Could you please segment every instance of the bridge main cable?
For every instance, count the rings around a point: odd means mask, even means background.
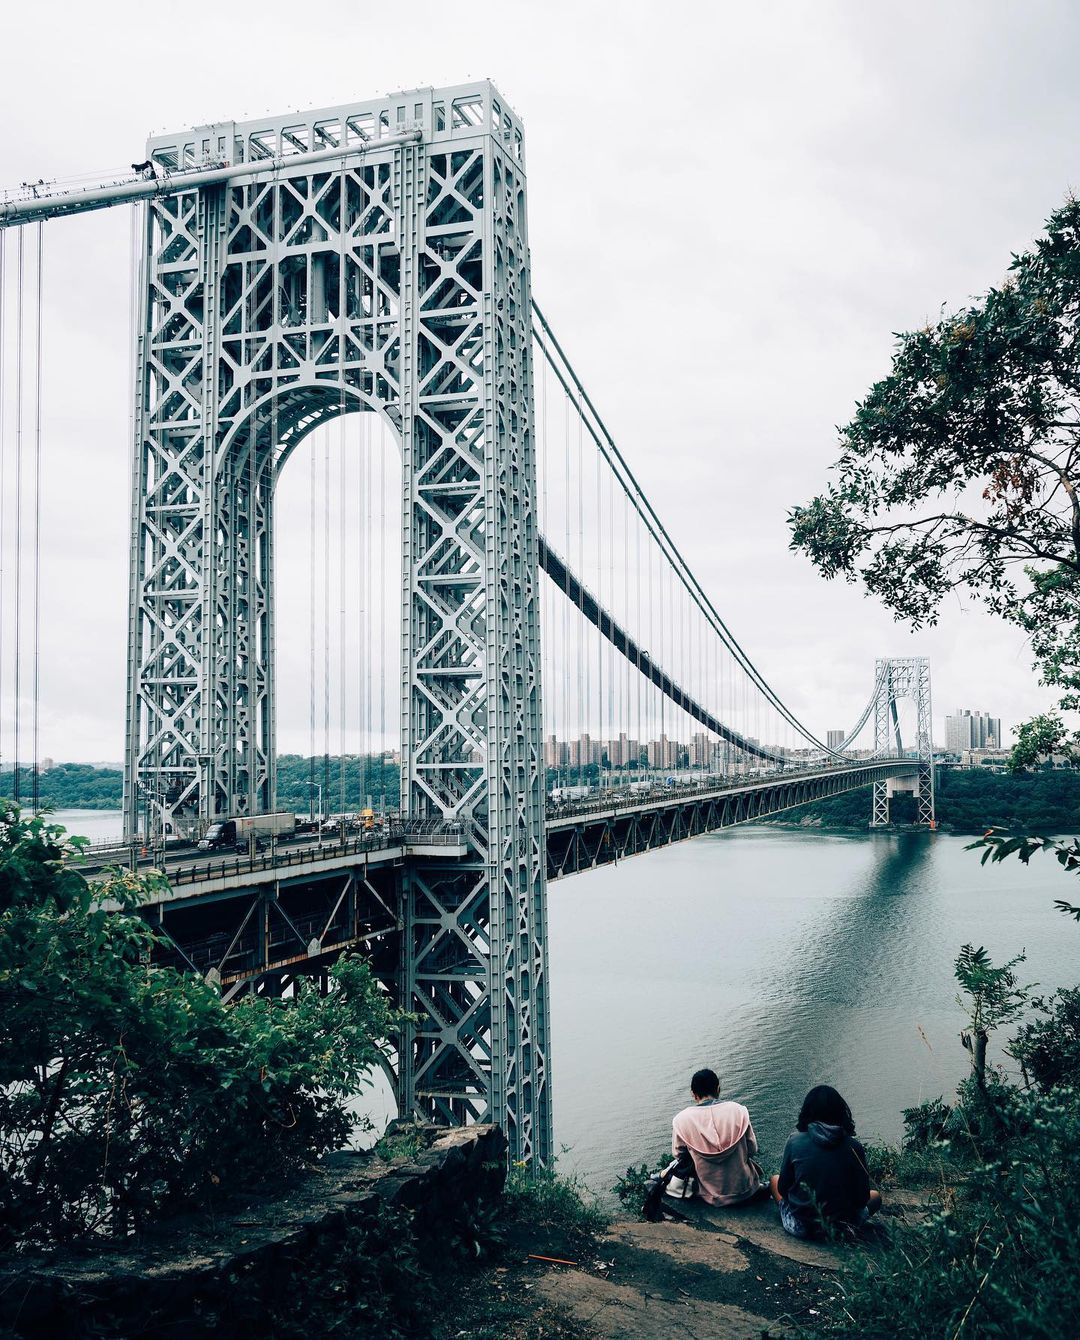
[[[748,676],[765,698],[802,737],[825,754],[838,756],[838,751],[831,749],[798,720],[765,680],[732,634],[680,552],[630,469],[538,304],[533,300],[531,305],[534,317],[533,336],[568,397],[587,406],[592,419],[581,413],[581,419],[598,449],[607,461],[625,494],[660,548],[694,603]]]
[[[541,567],[570,600],[573,606],[647,679],[656,686],[675,704],[709,730],[743,751],[764,760],[782,765],[790,761],[783,755],[765,748],[730,728],[687,694],[630,636],[599,603],[543,538],[539,535],[539,559]]]

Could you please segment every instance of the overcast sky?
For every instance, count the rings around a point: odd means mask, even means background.
[[[0,183],[111,172],[141,158],[147,133],[365,99],[399,88],[491,77],[525,121],[534,291],[646,490],[733,630],[786,701],[817,731],[848,725],[871,688],[875,655],[930,654],[937,723],[954,706],[989,709],[1010,725],[1046,705],[1020,636],[953,598],[936,629],[913,637],[856,588],[824,583],[806,561],[788,553],[787,510],[822,487],[837,450],[835,427],[888,366],[894,333],[920,323],[992,285],[1080,176],[1080,7],[1064,3],[668,3],[433,4],[217,6],[202,17],[167,6],[105,4],[8,5],[3,20]],[[122,754],[128,539],[127,211],[112,210],[46,228],[46,454],[42,654],[42,752],[58,759],[118,759]]]

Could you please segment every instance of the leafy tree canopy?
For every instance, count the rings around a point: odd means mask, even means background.
[[[92,889],[73,866],[65,832],[41,818],[26,820],[7,802],[0,802],[0,1248],[56,1243],[96,1234],[127,1234],[159,1216],[271,1179],[278,1180],[345,1143],[357,1122],[348,1102],[366,1083],[386,1038],[400,1019],[359,959],[343,960],[333,970],[329,996],[302,985],[290,1002],[250,996],[227,1008],[218,991],[199,977],[155,965],[156,933],[136,912],[149,893],[146,878],[123,872]]]
[[[1070,199],[1052,215],[1034,249],[1014,256],[1006,281],[963,310],[900,336],[889,375],[871,388],[842,434],[836,479],[825,492],[790,513],[793,549],[806,553],[825,576],[860,581],[894,613],[917,627],[935,622],[943,597],[961,588],[1027,633],[1043,682],[1060,690],[1064,710],[1080,708],[1080,234],[1080,202]]]

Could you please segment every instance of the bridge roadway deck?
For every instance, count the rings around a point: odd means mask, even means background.
[[[362,945],[392,974],[393,940],[400,928],[395,872],[408,861],[452,866],[470,855],[463,833],[451,829],[424,833],[369,834],[343,842],[282,844],[272,853],[230,858],[178,852],[157,865],[166,878],[145,909],[176,950],[167,957],[178,965],[215,975],[229,996],[258,980],[268,990],[283,990],[291,974],[322,972],[343,950]],[[848,765],[775,775],[714,787],[673,788],[638,796],[618,795],[550,810],[546,822],[548,878],[555,879],[646,852],[699,835],[764,818],[790,808],[913,770],[912,760],[862,760]]]

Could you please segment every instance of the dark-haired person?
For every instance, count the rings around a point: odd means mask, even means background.
[[[842,1096],[829,1085],[818,1085],[807,1094],[798,1117],[795,1130],[786,1143],[779,1174],[770,1179],[772,1195],[779,1205],[783,1228],[792,1235],[804,1238],[817,1236],[827,1225],[860,1225],[881,1208],[881,1194],[870,1188],[865,1152],[856,1135],[851,1111]]]
[[[747,1109],[738,1102],[720,1100],[718,1076],[710,1068],[696,1071],[691,1080],[692,1104],[673,1117],[672,1153],[677,1156],[689,1151],[693,1162],[701,1199],[711,1205],[723,1206],[736,1204],[750,1199],[763,1188],[762,1170],[752,1157],[757,1151],[757,1143]]]

